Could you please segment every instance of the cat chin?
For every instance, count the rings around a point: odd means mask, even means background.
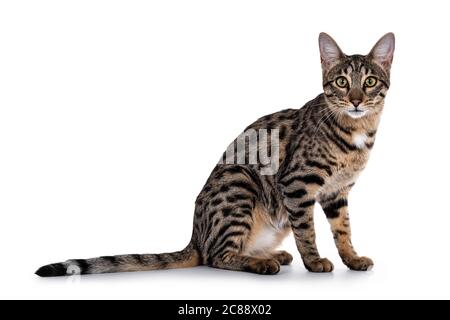
[[[368,111],[357,112],[347,111],[346,110],[346,114],[350,117],[354,119],[358,119],[363,117],[367,115]]]

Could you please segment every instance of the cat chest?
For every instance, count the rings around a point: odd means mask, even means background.
[[[352,136],[352,145],[359,149],[362,149],[366,147],[366,142],[368,142],[369,138],[366,133],[354,133]]]
[[[325,183],[322,187],[321,191],[325,193],[328,193],[333,192],[339,189],[341,189],[355,182],[359,175],[361,171],[359,169],[358,171],[354,170],[343,170],[336,173],[331,177],[326,180],[325,179]]]
[[[358,177],[362,171],[364,169],[368,159],[368,154],[363,152],[359,152],[353,155],[349,155],[342,159],[339,164],[334,170],[332,175],[325,180],[325,184],[321,187],[320,193],[331,193],[355,183]]]

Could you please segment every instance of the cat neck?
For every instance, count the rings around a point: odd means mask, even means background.
[[[341,126],[348,129],[350,131],[357,133],[372,133],[374,134],[377,130],[379,124],[381,113],[381,111],[377,113],[370,113],[360,118],[353,118],[347,115],[339,116],[335,116],[335,121]]]

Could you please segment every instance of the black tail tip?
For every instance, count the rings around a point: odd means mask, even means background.
[[[65,276],[66,274],[66,267],[61,263],[54,263],[56,264],[52,264],[43,266],[36,271],[35,274],[41,277],[50,277]]]

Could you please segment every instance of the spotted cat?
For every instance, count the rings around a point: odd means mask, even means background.
[[[394,51],[395,41],[393,33],[385,34],[367,55],[345,55],[329,35],[320,33],[319,44],[323,76],[323,93],[299,109],[287,109],[261,118],[249,126],[244,132],[244,139],[236,139],[212,172],[196,200],[192,238],[186,248],[178,252],[157,254],[135,254],[70,260],[41,267],[36,273],[43,277],[67,275],[73,273],[89,274],[192,267],[202,265],[231,270],[244,271],[260,274],[275,274],[279,272],[280,266],[290,264],[293,258],[288,252],[275,250],[281,241],[292,231],[306,269],[312,272],[331,272],[334,265],[327,259],[320,256],[316,245],[313,218],[313,210],[316,203],[320,204],[330,224],[336,246],[344,264],[354,270],[367,270],[374,265],[371,259],[357,254],[352,246],[347,198],[358,176],[365,166],[374,143],[386,94],[390,85],[390,70]],[[269,150],[273,159],[276,155],[276,165],[267,170],[267,158],[256,152]],[[245,146],[239,154],[238,141],[245,141]],[[275,138],[264,142],[269,135]]]

